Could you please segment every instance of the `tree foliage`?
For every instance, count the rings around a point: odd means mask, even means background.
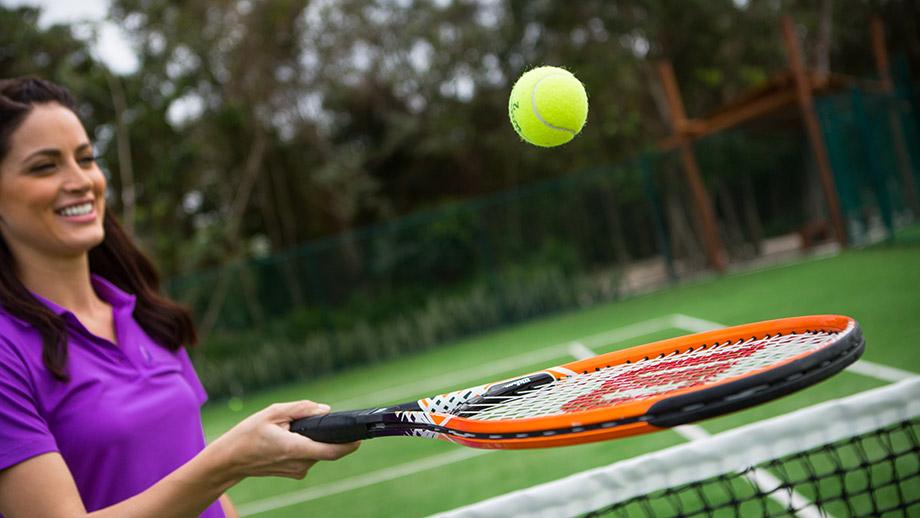
[[[653,61],[664,57],[673,61],[689,115],[698,116],[759,83],[786,66],[778,21],[783,13],[795,15],[808,49],[813,47],[821,17],[820,2],[777,0],[645,0],[589,0],[573,2],[542,0],[228,0],[214,1],[112,0],[111,17],[129,32],[141,66],[135,73],[116,77],[92,56],[85,27],[39,27],[37,9],[0,7],[0,77],[36,73],[67,84],[82,101],[83,113],[112,174],[112,205],[122,211],[132,191],[136,232],[168,275],[217,266],[228,260],[285,249],[305,241],[438,205],[628,157],[668,133],[660,113]],[[506,121],[507,94],[516,76],[538,64],[564,65],[588,86],[591,109],[585,132],[562,150],[548,151],[522,145]],[[872,12],[885,16],[891,46],[920,57],[916,5],[907,1],[865,1],[834,2],[831,68],[864,76],[873,72],[866,21]],[[114,173],[122,167],[115,143],[118,116],[129,130],[133,180]],[[113,78],[124,92],[127,108],[118,114],[113,99]]]

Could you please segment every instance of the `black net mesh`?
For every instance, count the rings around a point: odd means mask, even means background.
[[[660,517],[679,516],[920,516],[920,417],[806,451],[770,461],[737,473],[723,475],[684,485],[653,492],[593,512],[586,516]]]

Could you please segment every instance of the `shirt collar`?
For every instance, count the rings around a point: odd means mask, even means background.
[[[127,309],[133,311],[136,301],[136,296],[128,293],[124,291],[99,275],[91,274],[91,281],[96,292],[103,300],[110,304],[113,308],[118,310]]]

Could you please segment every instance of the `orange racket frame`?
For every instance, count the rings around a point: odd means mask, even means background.
[[[821,332],[834,333],[820,348],[792,356],[760,368],[713,382],[668,391],[648,397],[583,411],[524,418],[483,420],[436,411],[439,401],[470,392],[458,391],[397,406],[338,413],[299,420],[292,423],[292,431],[326,442],[341,442],[385,435],[416,435],[441,439],[476,448],[516,449],[571,445],[646,433],[734,411],[777,398],[818,382],[838,372],[858,359],[865,346],[860,328],[853,318],[836,315],[818,315],[773,320],[709,331],[660,341],[609,353],[543,370],[528,376],[549,374],[558,379],[673,354],[677,355],[747,339]],[[478,387],[485,390],[510,380]]]

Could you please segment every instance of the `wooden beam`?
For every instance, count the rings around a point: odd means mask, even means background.
[[[796,104],[798,99],[794,78],[791,72],[787,72],[773,78],[766,84],[732,101],[705,118],[701,119],[687,119],[673,130],[675,134],[659,140],[657,146],[660,150],[667,151],[675,149],[679,146],[678,132],[692,141],[742,124],[748,121],[763,117],[774,111],[780,110],[791,104]],[[840,89],[856,83],[856,79],[840,74],[831,74],[824,76],[811,74],[807,76],[813,91],[833,90]],[[862,79],[858,81],[864,90],[883,92],[882,82]]]
[[[680,156],[686,178],[690,188],[694,207],[701,225],[709,267],[721,272],[725,270],[726,262],[723,251],[723,247],[719,235],[711,199],[702,182],[698,164],[690,142],[680,131],[688,126],[688,122],[671,63],[666,60],[658,62],[658,70],[665,91],[669,109],[672,127],[680,141]]]
[[[798,38],[795,32],[794,22],[791,17],[787,15],[782,18],[783,35],[790,67],[795,79],[797,98],[808,138],[815,156],[831,222],[838,241],[842,247],[846,247],[848,243],[847,233],[825,144],[815,112],[812,94],[812,86],[807,75]]]
[[[720,131],[740,124],[747,121],[761,117],[766,114],[795,103],[796,99],[795,93],[791,91],[781,91],[769,96],[761,98],[746,105],[738,107],[736,110],[715,116],[708,120],[705,126],[704,135]]]
[[[885,42],[884,30],[882,21],[877,15],[872,17],[870,24],[870,28],[871,44],[874,58],[879,78],[882,83],[882,88],[887,92],[892,91],[892,84],[890,72],[890,67]]]
[[[692,140],[736,126],[750,120],[758,118],[787,106],[795,104],[797,98],[794,91],[781,91],[774,94],[766,96],[729,111],[723,112],[706,119],[698,120],[694,119],[688,120],[685,126],[685,131],[675,131],[675,134],[661,140],[658,145],[660,149],[665,150],[675,149],[680,145],[682,137]]]

